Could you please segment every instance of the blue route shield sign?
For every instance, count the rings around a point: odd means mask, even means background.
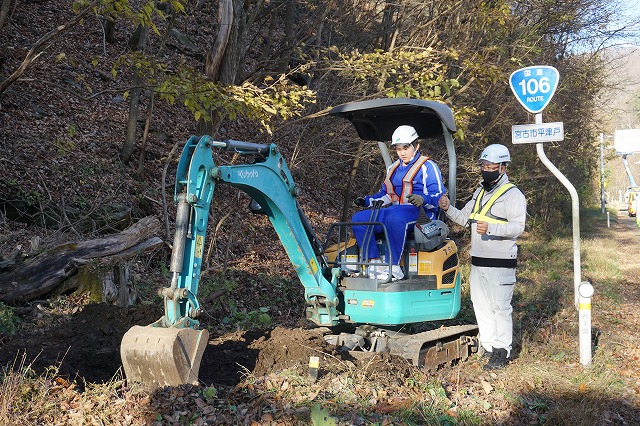
[[[555,92],[559,81],[559,73],[554,67],[548,66],[530,66],[516,71],[511,74],[509,82],[512,90],[518,100],[528,112],[536,114],[544,110],[549,103]]]

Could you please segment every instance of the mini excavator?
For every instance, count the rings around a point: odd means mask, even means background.
[[[330,331],[324,338],[329,342],[349,351],[384,352],[404,357],[417,366],[432,369],[466,359],[478,349],[477,325],[442,326],[433,330],[415,333],[407,332],[413,324],[454,319],[461,308],[461,284],[457,247],[449,237],[447,225],[439,220],[419,220],[408,236],[401,264],[406,278],[397,281],[381,280],[367,273],[369,265],[350,234],[351,222],[333,223],[324,242],[318,239],[297,200],[298,189],[284,158],[275,144],[258,144],[233,140],[217,141],[208,136],[193,136],[186,143],[178,163],[174,197],[177,207],[170,270],[172,275],[170,285],[159,292],[164,300],[164,316],[149,326],[133,326],[124,336],[121,345],[121,356],[126,377],[130,384],[150,388],[198,382],[199,366],[208,341],[208,330],[202,329],[197,318],[201,310],[197,298],[210,207],[216,184],[226,184],[245,192],[251,199],[250,211],[269,217],[303,285],[307,320]],[[444,138],[449,159],[448,196],[455,202],[455,179],[456,161],[453,138],[456,129],[452,111],[445,104],[433,101],[403,98],[390,98],[348,103],[330,109],[329,115],[351,121],[361,139],[376,141],[388,166],[391,160],[385,143],[399,125],[408,124],[417,130],[420,138]],[[218,166],[214,162],[213,150],[231,151],[247,160],[243,164]],[[388,252],[384,231],[382,235],[367,234],[367,238],[375,238],[382,252]],[[371,221],[360,224],[375,225],[377,205],[372,208]]]

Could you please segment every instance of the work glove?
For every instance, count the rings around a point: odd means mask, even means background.
[[[366,199],[363,197],[358,197],[353,202],[355,206],[361,207],[365,207],[366,205]]]
[[[420,195],[415,194],[412,194],[408,195],[407,200],[413,205],[417,207],[423,206],[424,202],[424,197]]]
[[[371,204],[373,207],[374,203],[382,207],[385,207],[391,204],[392,204],[392,200],[389,194],[386,194],[382,196],[382,197],[374,199],[371,200]]]

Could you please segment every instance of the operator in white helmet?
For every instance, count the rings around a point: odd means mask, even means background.
[[[445,194],[439,199],[439,205],[450,219],[462,226],[471,225],[471,268],[469,277],[471,298],[479,330],[479,339],[485,355],[490,355],[490,359],[484,367],[485,371],[504,367],[511,359],[513,328],[511,301],[516,280],[517,245],[515,240],[524,232],[526,216],[526,199],[520,189],[510,182],[506,173],[508,164],[511,160],[508,148],[500,144],[491,144],[482,151],[479,160],[483,180],[480,186],[475,190],[471,199],[461,210],[450,205],[450,201]]]
[[[390,271],[392,281],[404,278],[404,272],[399,265],[404,247],[408,228],[416,223],[421,208],[430,219],[436,219],[438,211],[438,200],[445,191],[441,173],[436,163],[427,156],[420,155],[418,140],[419,136],[415,128],[409,125],[401,125],[393,132],[391,143],[398,156],[398,160],[389,166],[386,177],[378,193],[357,198],[354,202],[358,207],[371,207],[376,200],[381,200],[384,208],[379,211],[376,221],[384,224],[387,231],[392,266],[391,270],[383,265],[370,267],[370,274],[381,281],[388,281]],[[367,225],[353,225],[352,230],[360,248],[368,254],[368,261],[374,263],[387,263],[382,261],[375,238],[370,238],[367,247],[363,247]],[[360,210],[353,215],[352,222],[369,222],[371,213],[366,210]],[[376,225],[373,229],[374,234],[382,233],[382,225]]]

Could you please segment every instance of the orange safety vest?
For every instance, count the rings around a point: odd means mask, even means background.
[[[398,196],[395,191],[391,181],[391,177],[400,164],[400,160],[393,164],[386,177],[384,183],[388,195],[390,196],[393,203],[397,203],[404,204],[408,203],[406,197],[412,193],[413,184],[413,180],[422,166],[429,160],[429,157],[421,155],[414,163],[411,168],[407,171],[402,180],[403,181],[401,194]]]

